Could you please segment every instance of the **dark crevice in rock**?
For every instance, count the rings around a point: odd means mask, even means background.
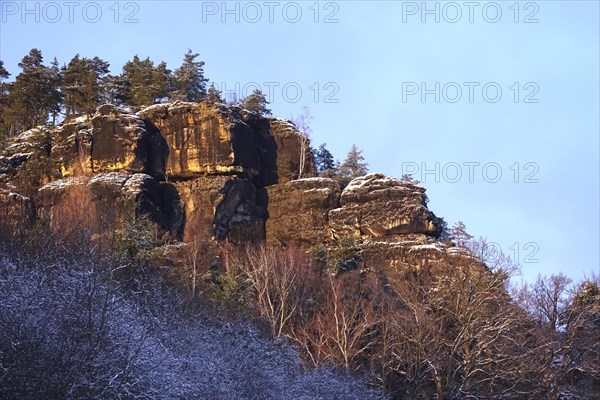
[[[148,135],[146,138],[146,143],[141,147],[146,149],[147,155],[146,159],[147,161],[144,169],[145,173],[152,176],[156,179],[162,181],[167,179],[166,174],[166,163],[170,152],[166,141],[159,130],[154,123],[144,120],[144,121]]]
[[[233,242],[251,242],[264,240],[265,236],[264,222],[267,215],[266,209],[260,206],[257,202],[257,192],[256,188],[250,181],[244,180],[239,180],[235,181],[227,181],[221,192],[224,198],[217,206],[213,222],[215,237],[219,240],[228,239]]]

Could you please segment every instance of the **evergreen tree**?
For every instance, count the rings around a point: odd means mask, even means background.
[[[222,95],[221,91],[217,89],[213,83],[208,89],[205,101],[212,103],[223,103]]]
[[[92,59],[82,58],[77,54],[62,71],[63,78],[61,84],[61,89],[64,95],[64,104],[66,115],[77,114],[90,114],[94,112],[104,97],[105,86],[107,75],[109,71],[109,64],[96,56]]]
[[[315,155],[315,162],[317,169],[318,174],[321,175],[327,171],[332,172],[335,168],[335,164],[334,159],[332,154],[326,147],[326,143],[322,143],[317,150],[312,150]]]
[[[103,96],[101,102],[118,105],[130,104],[131,83],[127,78],[122,75],[115,76],[113,75],[107,75],[105,79],[104,89],[102,93]]]
[[[362,150],[359,150],[355,144],[353,144],[344,162],[339,166],[339,172],[342,178],[350,180],[357,177],[366,175],[368,172],[368,164],[364,162],[364,158],[362,155]]]
[[[174,91],[172,95],[174,99],[186,101],[191,101],[195,102],[203,100],[207,95],[207,91],[206,84],[208,80],[204,76],[204,72],[203,68],[205,64],[204,61],[195,61],[199,54],[193,53],[191,49],[188,49],[188,52],[184,55],[184,59],[182,64],[179,68],[175,70],[173,80]]]
[[[271,110],[266,107],[269,102],[267,101],[265,96],[260,89],[255,89],[249,96],[245,97],[242,101],[242,107],[257,114],[259,116],[268,115],[272,115]]]
[[[8,125],[5,120],[5,116],[6,112],[10,106],[9,98],[10,84],[4,82],[11,74],[4,68],[4,64],[2,60],[0,60],[0,148],[3,146],[5,139],[8,134]]]
[[[60,109],[60,104],[62,97],[59,89],[60,73],[56,60],[50,68],[43,65],[43,57],[41,51],[34,48],[22,60],[18,65],[22,70],[11,87],[9,95],[11,104],[6,116],[8,123],[12,125],[11,129],[17,133],[42,124],[46,123],[50,114],[57,115]]]
[[[117,84],[115,96],[123,103],[138,106],[144,106],[154,104],[158,99],[166,97],[169,92],[171,72],[166,68],[166,63],[162,62],[156,67],[152,61],[148,58],[141,60],[138,55],[135,55],[132,61],[129,61],[124,65],[121,77],[117,79],[113,79],[113,83]]]
[[[4,63],[1,59],[0,61],[0,84],[3,84],[3,81],[6,79],[10,76],[10,74],[4,67]]]
[[[466,226],[463,221],[459,221],[454,223],[450,229],[448,238],[452,241],[458,246],[463,247],[467,247],[470,240],[472,240],[473,236],[466,232]]]
[[[55,57],[51,63],[51,67],[47,70],[48,78],[48,86],[51,90],[48,94],[48,102],[49,112],[52,117],[52,125],[54,125],[59,114],[61,110],[61,104],[63,100],[63,94],[60,90],[60,85],[62,78],[61,70],[60,70],[58,61]]]

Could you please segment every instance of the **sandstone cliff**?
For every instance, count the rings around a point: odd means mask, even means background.
[[[101,106],[94,115],[72,119],[55,128],[37,128],[14,139],[0,158],[0,181],[5,182],[0,198],[2,216],[14,226],[20,220],[32,225],[35,218],[59,223],[57,215],[67,194],[85,188],[89,189],[95,210],[105,214],[112,212],[148,215],[165,232],[175,239],[189,241],[195,238],[223,240],[239,243],[262,241],[273,244],[312,247],[320,245],[333,246],[342,239],[351,238],[360,244],[365,265],[392,265],[401,261],[405,252],[420,248],[438,252],[436,242],[441,230],[441,221],[428,209],[425,188],[379,174],[373,174],[354,179],[343,191],[335,180],[317,177],[312,154],[308,152],[300,163],[301,137],[293,124],[285,120],[259,117],[243,108],[205,103],[176,102],[151,106],[136,113],[110,105]],[[22,172],[40,165],[33,163],[35,150],[41,144],[46,149],[44,153],[46,164],[37,194],[22,195],[12,184]]]

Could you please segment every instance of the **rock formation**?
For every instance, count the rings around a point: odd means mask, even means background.
[[[195,238],[223,240],[239,243],[262,241],[272,244],[305,246],[333,245],[342,239],[352,238],[361,245],[365,265],[398,263],[407,251],[438,251],[436,242],[441,230],[441,221],[427,209],[426,189],[407,182],[377,174],[356,178],[342,191],[335,180],[317,177],[312,154],[309,150],[300,163],[302,138],[292,123],[281,119],[263,118],[241,108],[215,104],[176,102],[151,106],[136,113],[110,105],[101,106],[94,115],[75,118],[55,128],[37,128],[15,138],[0,157],[0,178],[5,187],[0,194],[0,206],[5,217],[28,215],[52,221],[68,193],[85,187],[91,194],[91,201],[99,212],[127,212],[132,215],[147,214],[160,227],[175,239],[189,241]],[[34,198],[22,196],[7,183],[21,170],[27,168],[33,149],[40,139],[48,146],[49,171],[44,174],[51,181],[41,187]]]

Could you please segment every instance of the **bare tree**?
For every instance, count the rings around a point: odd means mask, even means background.
[[[300,147],[299,156],[299,164],[298,179],[301,179],[304,173],[306,166],[306,160],[308,156],[310,149],[310,138],[312,130],[310,126],[310,122],[313,118],[310,114],[308,107],[304,107],[301,115],[294,119],[293,121],[297,128],[299,132]]]

